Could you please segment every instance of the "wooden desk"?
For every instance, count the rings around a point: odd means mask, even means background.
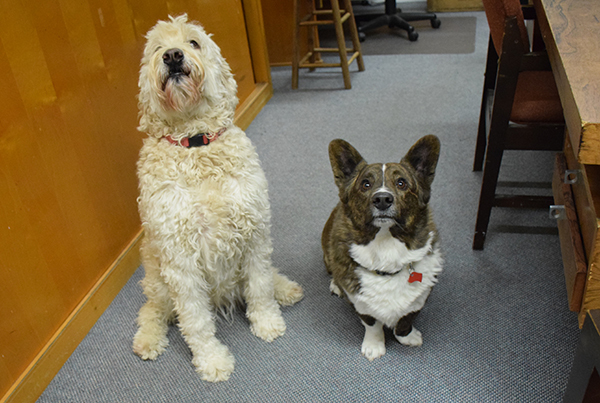
[[[600,165],[600,2],[596,0],[533,0],[543,37],[547,47],[565,113],[565,118],[573,148],[581,163]]]
[[[600,209],[600,43],[600,2],[596,0],[534,0],[539,25],[548,53],[564,110],[568,134],[566,140],[563,163],[570,172],[566,173],[558,161],[553,188],[557,204],[566,201],[565,205],[569,219],[559,224],[570,309],[580,312],[579,321],[582,326],[587,310],[600,308],[600,240],[598,236],[598,213]],[[568,184],[561,180],[565,176]]]

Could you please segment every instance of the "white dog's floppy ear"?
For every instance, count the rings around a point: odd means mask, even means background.
[[[215,74],[215,69],[206,68],[204,71],[205,75],[202,92],[204,97],[209,98],[215,100],[221,97],[218,94],[223,93],[225,84],[223,74]],[[217,63],[216,59],[214,62]]]
[[[329,156],[332,169],[334,176],[335,182],[339,189],[340,200],[345,203],[347,200],[347,194],[346,190],[351,181],[362,167],[367,164],[366,162],[357,150],[346,141],[340,139],[331,140],[329,147]]]
[[[224,98],[234,100],[237,105],[237,99],[235,95],[237,84],[234,79],[230,67],[221,54],[220,49],[216,43],[211,40],[203,44],[208,49],[204,49],[210,54],[210,60],[206,60],[206,65],[204,70],[205,76],[203,86],[203,96],[216,102],[220,102]],[[212,66],[208,66],[209,62]]]

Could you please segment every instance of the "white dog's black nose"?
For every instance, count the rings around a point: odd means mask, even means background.
[[[177,48],[173,48],[168,50],[164,53],[162,57],[165,64],[171,68],[181,65],[182,62],[184,58],[184,54],[183,51]]]
[[[372,201],[373,203],[376,208],[381,211],[387,210],[393,203],[394,202],[394,198],[392,194],[388,192],[378,192],[373,196]]]

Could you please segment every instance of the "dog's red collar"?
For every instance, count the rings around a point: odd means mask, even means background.
[[[208,145],[215,140],[228,129],[222,127],[218,132],[212,133],[200,133],[191,137],[187,137],[183,138],[179,141],[172,138],[171,135],[163,137],[172,144],[182,146],[188,148],[204,146]]]

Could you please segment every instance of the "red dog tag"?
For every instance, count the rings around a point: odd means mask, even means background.
[[[422,280],[422,273],[415,272],[411,272],[408,281],[410,283],[417,282],[421,282]]]

